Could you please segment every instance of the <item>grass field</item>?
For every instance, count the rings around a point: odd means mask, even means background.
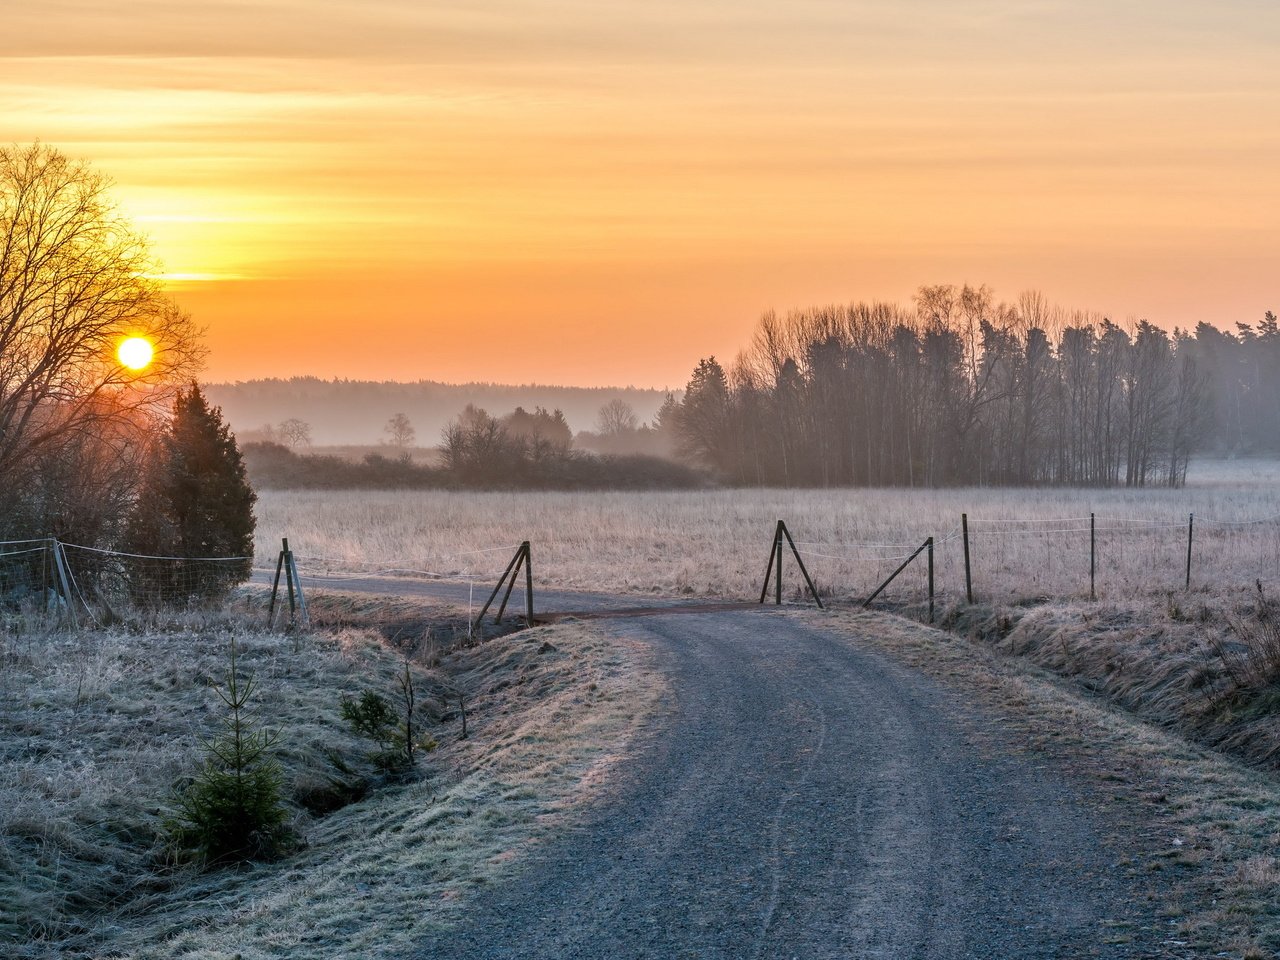
[[[391,647],[372,628],[348,627],[297,637],[265,632],[242,616],[200,616],[146,627],[70,633],[0,630],[0,956],[12,958],[268,958],[402,955],[429,927],[445,921],[469,891],[498,878],[594,791],[637,728],[655,709],[664,689],[642,651],[609,641],[579,623],[530,631],[510,640],[445,652],[418,636],[412,665],[419,701],[417,724],[438,746],[420,757],[418,775],[406,782],[384,781],[366,759],[370,744],[351,735],[339,714],[340,696],[371,688],[393,697],[405,650]],[[251,711],[265,728],[277,731],[291,821],[302,847],[280,862],[209,871],[174,862],[166,848],[163,822],[176,785],[195,772],[221,714],[212,685],[223,678],[231,636],[241,648],[240,667],[259,681]],[[458,696],[466,697],[469,731],[462,739]]]
[[[518,542],[531,540],[537,581],[547,585],[612,591],[740,598],[758,595],[776,519],[785,520],[819,586],[828,597],[863,598],[929,535],[936,538],[937,590],[954,598],[964,590],[961,513],[969,514],[974,591],[980,598],[1013,603],[1035,598],[1088,598],[1089,592],[1090,513],[1096,514],[1096,583],[1099,597],[1118,600],[1180,591],[1184,587],[1189,514],[1195,513],[1192,589],[1216,596],[1251,590],[1256,579],[1271,583],[1280,577],[1280,464],[1267,461],[1200,464],[1185,489],[1100,490],[963,488],[939,490],[726,490],[660,493],[472,493],[403,491],[263,492],[258,505],[258,562],[273,563],[281,536],[288,536],[304,573],[387,569],[495,581]],[[925,586],[925,564],[917,560],[887,593],[901,601],[920,598]],[[788,591],[798,590],[801,580],[788,560]]]
[[[1230,624],[1237,615],[1249,622],[1280,596],[1280,462],[1241,460],[1198,464],[1184,489],[731,490],[665,493],[624,493],[268,492],[259,503],[259,563],[273,559],[278,535],[288,535],[304,572],[336,574],[379,569],[473,579],[480,589],[495,581],[518,541],[531,540],[535,584],[616,592],[753,599],[759,596],[775,522],[784,518],[824,596],[848,602],[865,598],[927,535],[936,537],[937,622],[1054,671],[1144,717],[1252,762],[1280,766],[1280,731],[1271,720],[1268,684],[1239,688],[1215,644],[1264,661],[1270,654],[1245,650]],[[904,612],[922,615],[928,572],[922,555],[884,592],[882,601]],[[958,533],[963,512],[969,519],[975,605],[965,603],[963,544]],[[1089,599],[1090,513],[1095,514],[1097,599]],[[788,597],[802,599],[802,579],[788,556],[785,581]],[[1191,590],[1185,590],[1189,515],[1194,513]]]

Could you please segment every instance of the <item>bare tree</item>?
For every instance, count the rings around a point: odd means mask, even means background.
[[[632,407],[621,398],[614,398],[600,408],[597,418],[597,432],[604,436],[617,436],[634,432],[640,423]]]
[[[309,423],[298,418],[290,418],[280,423],[276,429],[277,434],[283,443],[289,446],[308,446],[312,443],[311,427]]]
[[[391,444],[398,447],[407,447],[413,444],[416,436],[416,431],[406,414],[399,412],[390,418],[384,427],[384,433],[386,433]]]
[[[111,433],[109,425],[135,422],[137,413],[162,410],[170,404],[174,387],[192,376],[200,358],[197,331],[190,319],[162,294],[146,241],[118,214],[108,195],[108,179],[49,147],[0,148],[0,481],[46,456],[70,437]],[[118,344],[129,336],[143,336],[155,346],[154,360],[140,372],[127,369],[114,359]]]

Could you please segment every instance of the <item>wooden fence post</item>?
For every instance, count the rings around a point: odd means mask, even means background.
[[[296,617],[296,607],[295,588],[291,558],[287,537],[282,539],[282,554],[284,561],[286,582],[290,612],[290,627],[294,624]]]
[[[779,529],[789,544],[804,579],[819,609],[823,609],[823,605],[815,585],[806,568],[802,558],[784,522],[779,521]],[[781,567],[782,545],[779,541],[779,571]]]
[[[54,567],[57,578],[60,592],[64,600],[67,618],[73,629],[79,625],[75,610],[65,555],[62,545],[56,538],[52,540]]]
[[[286,562],[292,583],[296,589],[297,599],[297,609],[300,614],[301,622],[304,628],[310,628],[309,612],[293,552],[289,550],[286,557]]]
[[[769,559],[759,601],[760,605],[764,603],[768,593],[769,587],[775,564],[780,564],[781,558],[779,548],[781,537],[781,520],[775,528],[775,534],[770,546]]]
[[[525,557],[526,615],[526,625],[531,628],[534,626],[533,591],[531,571],[531,547],[529,541],[523,541],[523,548]]]
[[[967,513],[962,513],[962,533],[966,591],[967,603],[974,604],[972,585],[969,534]]]
[[[783,520],[777,520],[774,537],[770,549],[770,557],[763,583],[759,603],[764,603],[769,591],[771,578],[773,579],[776,605],[782,605],[782,568],[784,552],[784,539],[791,549],[806,584],[819,609],[824,607],[812,578],[809,574],[799,551]]]
[[[1096,538],[1095,515],[1092,511],[1090,517],[1090,596],[1091,600],[1096,600],[1095,581],[1096,557]]]
[[[929,610],[929,623],[933,625],[935,618],[935,573],[934,550],[934,539],[931,535],[928,539],[927,561],[928,563],[928,588]]]
[[[868,607],[871,603],[903,571],[919,554],[932,546],[932,537],[926,539],[915,551],[902,562],[899,566],[862,604],[864,608]]]
[[[783,521],[779,520],[777,526],[775,536],[775,546],[777,558],[775,569],[776,586],[775,591],[775,605],[781,605],[782,601],[782,575],[783,553],[782,539]]]
[[[495,624],[501,624],[508,602],[522,568],[526,563],[526,541],[521,544],[517,551],[515,565],[512,569],[506,589],[495,619]]]
[[[286,552],[283,548],[279,554],[277,562],[269,605],[268,616],[268,630],[274,625],[274,614],[276,606],[279,589],[281,575],[284,567],[286,556]],[[283,542],[287,543],[287,539]]]
[[[1185,589],[1189,591],[1191,584],[1191,573],[1194,519],[1194,513],[1189,514],[1187,551],[1186,562],[1186,570]]]
[[[44,542],[44,547],[41,552],[41,577],[40,582],[42,614],[48,614],[49,598],[49,593],[51,582],[51,572],[50,553],[53,547],[54,540],[49,539]]]
[[[531,549],[529,541],[523,541],[518,548],[480,611],[470,625],[473,633],[479,628],[485,614],[505,585],[506,589],[494,623],[499,625],[522,566],[525,572],[526,618],[528,625],[533,626],[533,596],[531,570]]]

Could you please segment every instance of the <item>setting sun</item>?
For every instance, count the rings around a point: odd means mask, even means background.
[[[117,350],[116,355],[120,364],[128,369],[136,371],[144,369],[151,362],[154,352],[152,344],[146,339],[141,337],[130,337],[121,342]]]

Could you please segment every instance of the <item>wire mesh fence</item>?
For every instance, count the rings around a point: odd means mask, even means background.
[[[56,587],[50,559],[48,541],[25,540],[0,543],[0,605],[12,610],[42,613],[50,609],[56,610],[64,600]]]
[[[72,544],[52,539],[0,542],[0,610],[16,613],[64,616],[74,622],[83,617],[94,623],[128,609],[181,609],[207,605],[221,600],[232,587],[248,578],[252,570],[252,557],[190,557],[142,555]]]
[[[1130,597],[1187,590],[1250,590],[1257,583],[1280,585],[1280,515],[1256,518],[1224,519],[1191,515],[1176,519],[1096,515],[1044,518],[965,518],[966,523],[935,539],[937,592],[966,598],[971,589],[975,599],[1022,602],[1035,600]],[[796,541],[824,592],[853,599],[867,592],[920,544],[905,539],[901,542],[843,541]],[[922,597],[926,582],[926,571],[915,563],[884,592],[887,598],[902,600]]]
[[[923,508],[888,517],[864,510],[858,523],[827,523],[812,515],[791,526],[796,548],[823,599],[861,603],[932,535],[937,597],[965,598],[971,585],[975,600],[1014,603],[1054,600],[1120,599],[1191,590],[1228,594],[1253,590],[1257,582],[1280,589],[1280,514],[1256,516],[1161,515],[1156,505],[1139,504],[1130,512],[1064,512],[1059,516],[989,515],[961,517]],[[529,523],[538,587],[617,593],[755,598],[768,553],[767,527],[752,510],[737,516],[709,517],[701,529],[680,518],[618,516],[612,527],[591,528],[556,517],[543,528]],[[250,575],[254,561],[247,557],[146,556],[48,540],[0,541],[0,610],[85,617],[92,621],[127,608],[187,608],[207,604]],[[471,584],[476,610],[520,544],[492,538],[499,546],[473,546],[479,537],[454,528],[455,545],[407,538],[381,562],[368,554],[343,557],[343,545],[307,537],[295,560],[306,586],[341,589],[357,581],[386,578],[439,579]],[[888,603],[916,603],[929,596],[926,561],[915,559],[885,587],[881,599]],[[788,599],[803,599],[808,589],[788,559],[784,589]]]

